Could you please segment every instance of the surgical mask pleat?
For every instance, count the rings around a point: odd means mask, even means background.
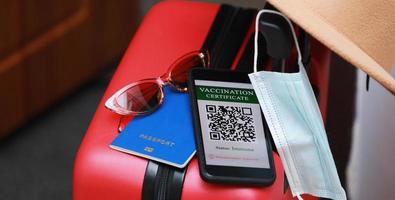
[[[307,109],[309,109],[308,105],[304,104],[304,101],[301,101],[300,97],[304,95],[304,91],[300,89],[303,82],[299,80],[295,81],[288,81],[288,88],[289,94],[294,100],[294,102],[298,102],[295,105],[304,117],[304,126],[301,126],[304,134],[300,137],[295,139],[300,144],[304,144],[309,149],[299,147],[295,145],[289,147],[298,149],[293,151],[298,153],[294,156],[299,159],[295,159],[298,164],[307,170],[313,173],[317,176],[319,176],[322,181],[318,181],[319,185],[314,185],[318,188],[310,188],[311,189],[321,189],[325,188],[326,178],[325,174],[320,171],[316,171],[315,169],[310,167],[312,162],[316,163],[316,165],[323,165],[322,160],[316,158],[320,158],[320,154],[319,149],[316,148],[318,144],[318,140],[313,133],[315,130],[311,121],[309,117]],[[303,177],[305,182],[311,183],[307,185],[312,185],[317,184],[317,180],[316,182],[311,181],[308,177]],[[306,155],[302,152],[311,152],[311,155]],[[315,146],[311,146],[311,144],[315,144]],[[305,163],[309,163],[309,165],[303,164]]]
[[[275,11],[267,10],[263,10],[258,13],[256,24],[257,29],[260,14],[266,12],[283,16],[288,22],[291,27],[298,55],[299,72],[295,73],[280,73],[276,72],[256,71],[257,55],[257,45],[255,47],[254,62],[254,69],[255,73],[250,74],[249,76],[257,96],[281,159],[288,178],[293,196],[298,196],[298,199],[301,194],[308,193],[316,196],[334,199],[346,199],[346,195],[340,183],[335,164],[330,149],[320,110],[300,57],[300,51],[296,39],[295,33],[289,20],[281,14]],[[258,31],[256,31],[255,40],[255,45],[257,44]]]

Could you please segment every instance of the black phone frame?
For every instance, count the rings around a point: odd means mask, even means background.
[[[192,109],[195,136],[195,140],[197,148],[197,154],[200,174],[203,179],[208,182],[218,183],[237,184],[261,186],[267,186],[272,184],[275,180],[276,176],[273,158],[273,153],[271,143],[270,132],[263,114],[261,111],[262,117],[267,149],[270,168],[260,168],[240,167],[226,166],[206,165],[204,150],[203,139],[201,135],[201,126],[196,95],[195,84],[195,80],[221,81],[225,82],[242,83],[250,83],[248,73],[225,70],[195,68],[189,73],[188,88]]]

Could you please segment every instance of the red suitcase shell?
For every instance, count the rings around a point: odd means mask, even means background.
[[[109,199],[141,199],[143,181],[148,160],[109,149],[109,145],[118,134],[117,129],[121,117],[104,108],[104,102],[112,94],[125,85],[131,82],[150,77],[159,77],[175,59],[187,52],[200,49],[209,31],[220,5],[206,3],[173,1],[166,1],[155,5],[145,17],[129,46],[116,71],[102,99],[87,131],[76,157],[73,175],[73,200],[80,200],[92,199],[96,200]],[[276,170],[276,181],[269,187],[246,187],[246,186],[211,184],[203,181],[200,177],[196,157],[192,160],[188,167],[183,185],[182,198],[188,200],[217,199],[293,199],[289,187],[284,193],[284,172],[278,155],[273,152]],[[320,69],[329,67],[329,59],[324,56],[329,53],[318,44],[318,48],[322,49],[316,56],[319,60],[312,59],[312,65],[316,64]],[[320,88],[327,88],[325,81],[321,81]],[[316,199],[311,196],[304,199]],[[323,55],[325,59],[321,59]]]

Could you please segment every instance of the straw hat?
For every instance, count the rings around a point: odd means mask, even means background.
[[[395,93],[395,81],[390,72],[395,63],[395,0],[268,0],[271,4],[286,15],[297,24],[333,51],[341,56],[352,64],[368,74],[393,93]]]

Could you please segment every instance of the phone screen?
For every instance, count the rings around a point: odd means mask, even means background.
[[[220,81],[200,80],[194,80],[203,143],[206,165],[257,168],[270,168],[270,164],[267,149],[267,144],[264,131],[262,114],[258,101],[251,84],[247,83],[225,82]]]

